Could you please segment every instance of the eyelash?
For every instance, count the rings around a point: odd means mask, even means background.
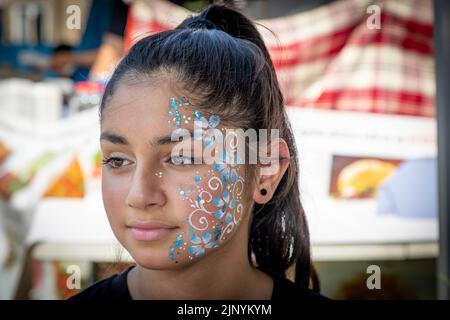
[[[114,170],[122,168],[123,166],[116,167],[110,164],[114,161],[130,161],[125,159],[117,157],[104,157],[106,158],[102,159],[102,165],[105,165],[109,167],[109,168]]]

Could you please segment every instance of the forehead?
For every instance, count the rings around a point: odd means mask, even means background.
[[[176,91],[170,84],[169,81],[147,82],[132,82],[122,81],[117,87],[115,91],[108,101],[103,111],[102,116],[101,127],[102,131],[113,131],[128,136],[142,136],[142,133],[146,133],[146,136],[171,132],[176,127],[169,117],[168,112],[172,98],[179,99],[182,93]],[[181,115],[189,115],[194,111],[190,106],[180,111]],[[182,128],[190,128],[190,125],[186,124]]]
[[[107,102],[102,114],[102,125],[108,125],[109,123],[118,121],[119,123],[128,122],[127,120],[132,119],[136,120],[141,119],[149,119],[162,116],[171,95],[175,94],[170,88],[168,84],[164,82],[157,84],[140,82],[142,83],[135,82],[121,81],[114,92]]]

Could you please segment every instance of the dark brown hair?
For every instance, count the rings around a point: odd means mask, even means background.
[[[228,3],[213,4],[202,10],[198,15],[189,17],[174,29],[149,36],[137,42],[119,64],[107,85],[100,109],[100,117],[105,106],[120,80],[126,77],[152,77],[170,74],[195,103],[196,108],[211,114],[219,114],[224,123],[230,123],[242,129],[279,129],[279,137],[286,141],[290,152],[290,164],[269,202],[263,205],[253,203],[250,229],[248,257],[251,263],[253,254],[258,267],[267,274],[286,277],[286,270],[295,264],[295,282],[305,288],[312,287],[314,291],[319,291],[319,282],[311,262],[309,233],[305,214],[300,200],[297,150],[292,130],[285,111],[283,98],[269,53],[260,35],[252,21]],[[255,174],[255,166],[251,166],[251,172]]]

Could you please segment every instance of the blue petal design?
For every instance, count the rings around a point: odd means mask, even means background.
[[[231,174],[231,182],[234,183],[236,182],[238,177],[237,173],[235,169],[232,169]]]
[[[216,245],[217,244],[213,241],[208,243],[205,245],[205,248],[214,248]]]
[[[225,213],[221,210],[217,210],[219,211],[216,211],[215,215],[216,219],[222,219],[222,218],[224,214]]]
[[[201,240],[199,236],[198,236],[194,233],[193,233],[190,238],[190,241],[195,244],[201,244],[202,241]]]
[[[200,111],[195,111],[194,114],[196,120],[199,119],[201,119],[202,116]]]
[[[211,136],[209,135],[205,135],[204,140],[204,148],[208,148],[213,144],[213,140]]]
[[[214,199],[214,205],[217,207],[222,207],[224,205],[224,201],[219,197],[217,195]]]
[[[223,200],[227,203],[228,203],[230,199],[230,195],[228,191],[224,191],[222,197],[223,195]]]
[[[205,243],[205,244],[209,242],[211,240],[211,236],[212,237],[210,232],[205,232],[202,237],[203,243]]]
[[[189,254],[194,254],[199,250],[199,246],[189,246],[188,249]]]
[[[225,164],[215,163],[215,164],[214,168],[216,172],[222,172],[225,168],[226,170],[226,166]]]
[[[226,169],[222,170],[221,175],[222,181],[225,183],[229,182],[228,181],[229,172],[229,168],[224,168]]]
[[[196,118],[194,121],[194,125],[197,127],[203,128],[207,128],[208,126],[208,122],[202,115],[200,118]]]
[[[208,123],[209,128],[213,128],[217,126],[220,122],[220,117],[217,115],[212,115],[209,120],[209,125]]]
[[[232,221],[232,217],[230,213],[226,215],[225,219],[226,223],[230,223]]]
[[[230,202],[229,207],[232,209],[234,209],[236,205],[236,200],[233,198]]]
[[[223,164],[224,163],[226,162],[226,150],[222,150],[219,155],[219,158]]]

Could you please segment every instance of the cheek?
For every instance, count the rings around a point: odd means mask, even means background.
[[[123,211],[122,208],[126,195],[126,183],[120,183],[116,178],[109,174],[104,171],[102,175],[102,196],[105,209],[106,213],[111,224],[119,218],[118,213]]]
[[[212,168],[206,172],[201,173],[197,172],[194,176],[193,183],[179,186],[180,211],[185,212],[180,216],[183,220],[183,226],[180,232],[170,248],[169,259],[179,258],[183,258],[191,260],[200,257],[221,246],[233,236],[242,218],[243,210],[242,196],[244,184],[244,179],[239,168],[232,169],[228,172],[220,171]]]

